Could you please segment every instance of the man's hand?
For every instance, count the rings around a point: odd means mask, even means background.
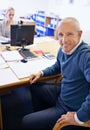
[[[42,75],[42,73],[40,72],[36,73],[38,74],[34,74],[30,75],[29,79],[30,83],[31,84],[35,83]]]
[[[61,118],[60,117],[57,121],[58,124],[59,122],[59,125],[64,124],[76,125],[79,124],[75,121],[74,116],[75,112],[67,112],[67,113],[62,115]]]

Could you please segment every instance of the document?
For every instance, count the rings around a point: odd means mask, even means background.
[[[0,54],[0,69],[2,69],[8,67],[8,65],[2,57]]]
[[[22,59],[23,59],[23,58],[17,50],[12,50],[14,51],[8,51],[0,52],[0,53],[6,62],[9,62],[12,61],[10,62],[14,61],[18,61]]]
[[[0,69],[0,86],[3,85],[16,82],[18,81],[19,83],[19,80],[16,76],[12,71],[10,68],[6,68],[4,69]]]
[[[19,79],[24,78],[30,76],[30,74],[36,73],[41,70],[45,69],[45,68],[50,66],[54,64],[56,60],[57,59],[48,60],[50,59],[44,58],[36,58],[34,59],[33,59],[25,63],[19,62],[9,62],[8,64],[10,67],[12,69]]]

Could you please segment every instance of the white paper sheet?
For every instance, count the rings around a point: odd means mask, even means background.
[[[55,63],[56,59],[50,60],[46,58],[36,58],[38,59],[28,61],[27,63],[17,62],[10,62],[8,63],[9,65],[15,73],[19,79],[22,78],[24,78],[30,76],[30,74],[36,73],[41,70],[46,68],[47,67],[48,67]]]
[[[15,82],[19,81],[19,80],[16,76],[12,71],[10,68],[5,68],[7,69],[0,69],[0,86],[3,85]]]
[[[15,51],[10,51],[0,52],[3,57],[5,60],[6,61],[17,61],[23,59],[23,58],[19,53],[17,50],[13,50]]]
[[[8,67],[8,65],[2,57],[1,55],[0,58],[0,69],[2,69]]]

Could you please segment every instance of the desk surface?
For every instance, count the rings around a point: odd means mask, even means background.
[[[56,40],[53,41],[49,42],[51,41],[47,42],[49,41],[46,42],[38,43],[32,46],[28,46],[29,49],[30,47],[30,51],[34,53],[38,56],[42,54],[37,54],[33,51],[40,50],[44,52],[50,52],[50,53],[55,55],[56,57],[59,48],[59,44],[58,41],[54,41]],[[29,78],[30,77],[21,79],[18,81],[7,84],[1,85],[0,88],[0,94],[2,94],[2,93],[15,88],[23,84],[25,84],[29,85]],[[6,51],[6,48],[3,44],[0,48],[0,51]],[[18,47],[10,47],[11,50],[14,50]],[[46,81],[46,78],[42,78],[39,80],[44,80],[45,79]],[[6,79],[8,75],[9,74],[5,75],[5,79]]]

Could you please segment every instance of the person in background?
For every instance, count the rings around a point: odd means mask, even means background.
[[[10,27],[12,24],[16,24],[17,22],[14,20],[15,10],[13,7],[9,7],[6,11],[5,15],[5,19],[1,22],[0,23],[0,38],[3,38],[7,40],[8,41],[10,41]]]
[[[81,124],[82,124],[88,120],[90,120],[90,46],[81,39],[82,33],[82,29],[81,31],[80,25],[77,19],[73,17],[68,17],[63,19],[62,20],[58,28],[58,33],[60,48],[57,55],[57,60],[54,65],[43,70],[35,74],[30,75],[30,84],[32,84],[30,87],[30,91],[32,96],[33,112],[24,116],[21,122],[21,124],[20,128],[23,130],[52,130],[53,127],[56,122],[60,125],[64,123],[71,123],[72,125]],[[36,82],[40,77],[44,76],[48,76],[62,73],[62,80],[60,84],[61,85],[56,86],[48,83],[42,83]]]

